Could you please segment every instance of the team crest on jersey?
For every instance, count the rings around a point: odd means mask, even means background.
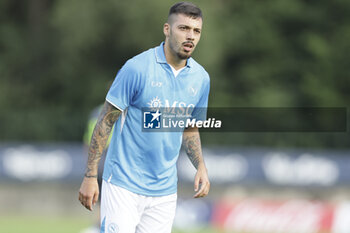
[[[118,228],[117,224],[113,223],[111,223],[108,225],[107,232],[108,233],[118,233],[119,232],[119,228]]]
[[[189,87],[189,89],[188,89],[191,96],[196,96],[198,92],[198,90],[193,87]]]

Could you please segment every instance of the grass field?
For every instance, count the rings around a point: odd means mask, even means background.
[[[80,233],[78,232],[91,224],[91,222],[87,219],[82,219],[75,217],[64,217],[26,216],[0,216],[0,232],[3,233]]]
[[[84,219],[76,217],[56,217],[34,216],[0,216],[0,232],[3,233],[79,233],[83,229],[91,225],[91,219]],[[211,230],[201,230],[196,232],[191,230],[192,231],[185,231],[173,230],[173,233],[218,233],[218,231]]]

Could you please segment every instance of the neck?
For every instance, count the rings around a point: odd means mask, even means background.
[[[165,42],[164,45],[164,51],[167,62],[169,64],[177,70],[185,66],[187,61],[187,59],[181,59],[175,54],[173,52],[170,48],[167,42]]]

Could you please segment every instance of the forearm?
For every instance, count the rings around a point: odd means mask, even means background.
[[[110,134],[113,128],[115,121],[119,118],[121,111],[113,107],[113,106],[106,102],[100,115],[93,132],[89,148],[88,157],[87,167],[85,177],[97,177],[98,173],[98,165],[108,140]]]
[[[198,167],[203,166],[205,167],[204,160],[202,154],[201,144],[199,132],[197,128],[189,128],[184,130],[183,137],[183,146],[185,150],[188,157],[195,168],[198,169]]]

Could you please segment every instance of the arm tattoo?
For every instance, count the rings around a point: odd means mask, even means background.
[[[85,177],[90,178],[96,178],[98,171],[98,165],[112,129],[115,122],[119,117],[121,113],[121,111],[117,109],[107,102],[106,102],[103,107],[102,111],[99,116],[98,120],[94,129],[89,148],[87,168],[86,170]]]
[[[199,133],[195,134],[187,135],[186,131],[184,134],[183,142],[184,148],[189,159],[196,169],[198,169],[199,164],[203,162],[204,161],[202,156],[201,145],[200,140]]]

